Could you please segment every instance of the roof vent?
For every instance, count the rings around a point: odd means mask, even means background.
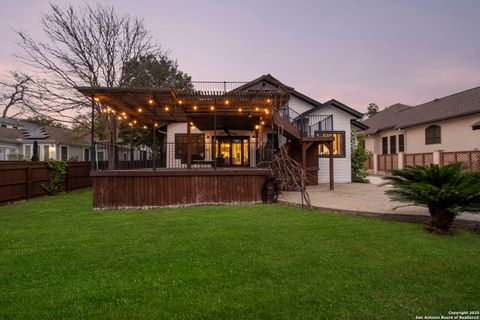
[[[433,101],[435,102],[440,100],[440,98],[435,98]]]

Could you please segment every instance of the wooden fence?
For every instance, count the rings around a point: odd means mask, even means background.
[[[0,164],[0,203],[16,201],[45,195],[47,194],[43,188],[42,185],[50,180],[50,172],[45,162],[8,161],[2,161]],[[66,179],[65,180],[65,188],[67,192],[71,190],[87,187],[91,186],[90,169],[90,162],[68,162]]]
[[[417,165],[424,166],[433,163],[433,153],[415,153],[411,154],[404,154],[404,166],[412,166]]]
[[[443,165],[460,162],[463,166],[465,170],[472,171],[480,172],[480,149],[475,151],[471,151],[449,152],[442,152],[440,155],[440,163]]]
[[[388,171],[399,168],[398,165],[399,165],[398,160],[398,154],[386,154],[384,155],[379,155],[378,158],[378,170],[381,171]]]

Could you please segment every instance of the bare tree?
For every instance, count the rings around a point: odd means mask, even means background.
[[[75,121],[76,114],[83,112],[88,105],[88,101],[76,91],[75,87],[84,86],[122,87],[125,83],[124,70],[127,62],[147,54],[157,54],[162,51],[159,46],[152,43],[150,32],[145,28],[142,20],[125,15],[119,15],[113,7],[104,6],[100,4],[78,8],[72,6],[64,7],[51,3],[49,12],[42,17],[42,30],[46,40],[42,41],[32,38],[27,32],[17,31],[19,38],[19,44],[24,51],[17,55],[28,64],[38,70],[38,78],[35,82],[36,86],[36,93],[33,97],[40,108],[44,111],[55,114],[63,120]]]
[[[36,40],[25,31],[17,31],[19,38],[19,44],[23,51],[18,57],[38,71],[30,99],[35,105],[37,111],[59,120],[75,123],[81,114],[85,114],[90,105],[88,100],[74,89],[79,86],[123,87],[126,79],[124,75],[127,62],[135,60],[144,55],[154,55],[162,53],[161,48],[152,42],[151,34],[145,27],[142,20],[125,15],[119,15],[113,7],[105,6],[98,4],[94,6],[87,5],[81,8],[76,8],[72,6],[62,7],[52,3],[49,12],[42,17],[42,30],[46,41]],[[98,112],[102,106],[97,106],[97,113],[104,122],[105,138],[109,141],[115,141],[114,133],[117,126],[115,118]],[[109,159],[113,158],[113,151],[111,151]]]
[[[0,108],[2,117],[6,118],[7,117],[13,118],[19,115],[25,115],[26,111],[28,111],[28,104],[25,97],[29,87],[32,83],[32,77],[21,72],[9,71],[10,79],[0,80]]]

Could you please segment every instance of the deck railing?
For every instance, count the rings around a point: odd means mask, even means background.
[[[125,146],[113,146],[106,144],[96,144],[96,149],[95,170],[116,170],[149,169],[167,170],[176,169],[210,169],[234,167],[239,168],[243,167],[248,168],[256,167],[267,168],[271,166],[274,150],[274,145],[270,142],[254,142],[239,138],[232,137],[226,140],[224,139],[215,144],[210,141],[186,143],[179,142],[159,143],[155,145],[155,152],[152,152],[152,148],[144,146],[132,148]],[[190,147],[191,160],[189,164],[187,153]]]
[[[279,108],[279,115],[284,119],[288,121],[300,131],[302,137],[314,137],[323,134],[328,133],[333,131],[333,115],[306,115],[300,114],[291,108],[287,105]]]

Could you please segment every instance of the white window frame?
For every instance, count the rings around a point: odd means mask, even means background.
[[[33,156],[33,144],[23,144],[23,156],[25,160],[30,161],[31,161],[31,157]],[[27,160],[26,155],[26,147],[29,146],[30,146],[30,156]]]
[[[70,157],[69,148],[69,146],[67,145],[60,145],[59,148],[59,160],[62,160],[62,147],[66,147],[67,149],[67,159],[64,161],[68,161]]]
[[[83,152],[82,157],[83,161],[90,161],[91,153],[91,152],[90,148],[86,147],[83,148]],[[88,150],[89,158],[89,160],[86,160],[85,157],[85,150]]]

